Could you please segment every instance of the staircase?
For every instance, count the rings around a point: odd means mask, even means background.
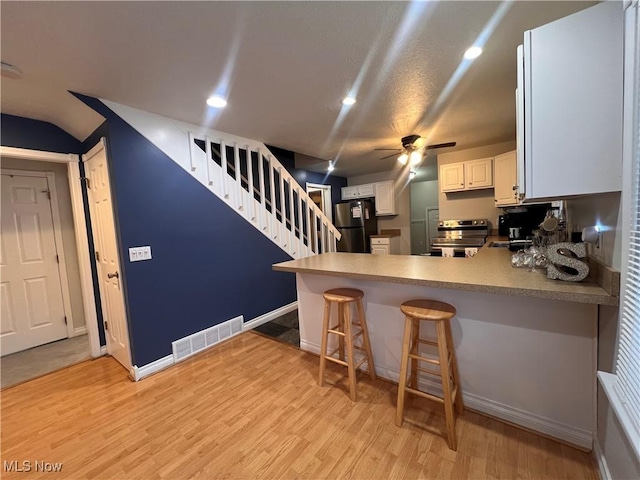
[[[205,181],[207,187],[233,209],[294,259],[321,253],[336,251],[336,243],[340,238],[340,233],[314,203],[303,189],[263,144],[247,140],[245,144],[239,145],[237,141],[230,142],[221,137],[214,138],[189,132],[190,158],[190,169],[193,175]]]
[[[336,244],[341,234],[263,143],[180,121],[101,99],[103,103],[162,151],[170,158],[221,199],[231,208],[288,254],[295,259],[322,253],[336,251]]]

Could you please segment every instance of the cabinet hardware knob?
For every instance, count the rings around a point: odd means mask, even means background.
[[[117,272],[113,273],[109,273],[107,274],[107,278],[111,279],[112,278],[119,278],[119,273]]]
[[[513,189],[514,191],[518,189],[518,185],[513,185],[512,187],[512,191]]]

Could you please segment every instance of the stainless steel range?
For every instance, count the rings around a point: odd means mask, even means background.
[[[433,238],[431,245],[431,252],[432,256],[442,256],[442,248],[453,248],[454,255],[464,257],[465,255],[465,248],[472,247],[479,248],[483,246],[488,235],[489,229],[488,219],[473,219],[471,220],[442,220],[438,222],[438,236]]]

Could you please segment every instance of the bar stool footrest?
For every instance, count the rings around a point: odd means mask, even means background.
[[[443,398],[418,390],[409,387],[405,387],[405,391],[422,397],[428,399],[435,401],[439,403],[444,403],[444,402]]]

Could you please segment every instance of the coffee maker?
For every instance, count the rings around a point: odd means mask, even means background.
[[[549,204],[538,204],[534,205],[522,206],[506,209],[506,214],[499,217],[499,234],[509,237],[509,251],[515,251],[520,250],[532,245],[533,241],[534,230],[538,229],[540,224],[544,219],[548,210],[552,206]]]

